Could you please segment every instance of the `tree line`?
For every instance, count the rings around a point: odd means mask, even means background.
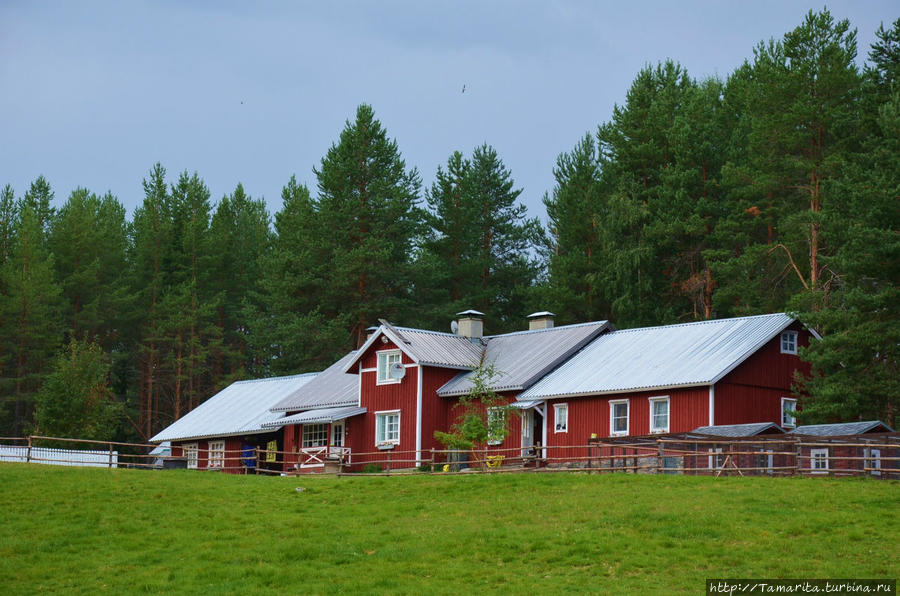
[[[100,439],[145,440],[234,380],[319,370],[363,342],[367,328],[383,317],[402,325],[444,330],[455,312],[473,307],[486,313],[491,333],[517,330],[528,312],[551,309],[562,323],[608,319],[621,328],[779,311],[793,311],[824,337],[802,354],[813,366],[813,375],[795,380],[806,421],[869,418],[895,423],[900,385],[897,277],[900,264],[900,20],[879,29],[864,69],[857,67],[856,32],[825,9],[779,39],[758,44],[750,58],[726,79],[694,79],[674,60],[642,68],[613,116],[556,159],[554,188],[544,196],[548,227],[527,216],[511,172],[491,145],[451,154],[427,187],[368,105],[362,104],[315,168],[315,190],[289,179],[274,217],[240,185],[215,203],[198,173],[171,175],[158,162],[143,180],[144,199],[129,221],[118,198],[78,187],[57,210],[48,180],[39,176],[19,198],[8,184],[0,195],[0,433],[13,437],[32,432]]]

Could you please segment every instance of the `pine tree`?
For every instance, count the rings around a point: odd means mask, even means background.
[[[549,308],[563,320],[584,321],[610,318],[611,310],[602,288],[594,284],[601,255],[599,228],[605,216],[596,143],[591,135],[586,135],[570,152],[561,154],[557,159],[554,175],[556,183],[551,195],[545,195],[543,201],[547,210],[551,240],[547,252],[549,280]]]
[[[10,436],[20,436],[32,425],[34,398],[44,378],[48,362],[60,341],[59,300],[60,290],[54,276],[54,260],[47,248],[46,230],[50,222],[42,219],[53,215],[47,206],[52,193],[43,178],[39,178],[16,206],[15,233],[8,258],[0,271],[0,277],[5,294],[0,297],[0,335],[2,343],[0,350],[4,357],[0,386],[7,405],[3,408],[9,417],[2,426]]]
[[[436,301],[436,307],[431,314],[446,322],[448,314],[472,307],[486,313],[493,328],[500,332],[517,328],[523,316],[532,284],[539,272],[539,266],[533,253],[543,238],[538,220],[526,218],[526,207],[517,201],[522,190],[515,188],[511,173],[491,146],[483,145],[474,150],[470,161],[457,152],[449,157],[446,172],[439,168],[436,181],[426,196],[431,211],[426,218],[431,229],[419,261],[427,265],[427,276],[421,284],[433,288],[446,288],[446,293]]]
[[[108,352],[114,351],[121,340],[120,331],[125,324],[124,316],[127,306],[127,295],[123,277],[126,269],[127,229],[124,207],[110,194],[100,197],[82,188],[74,190],[54,220],[50,234],[50,244],[63,297],[63,319],[66,327],[72,337],[97,341]]]
[[[329,233],[325,237],[329,267],[323,295],[322,315],[343,319],[350,337],[350,347],[361,345],[366,337],[365,329],[382,316],[391,319],[401,315],[407,316],[411,300],[413,238],[419,233],[422,217],[417,207],[421,183],[416,169],[407,170],[396,142],[390,139],[370,106],[363,104],[357,110],[355,121],[346,123],[337,144],[332,145],[316,171],[319,192],[316,204],[319,225]]]
[[[827,10],[820,13],[809,13],[804,23],[784,36],[783,40],[757,46],[753,63],[745,66],[729,89],[734,103],[742,106],[744,127],[736,131],[746,136],[747,151],[733,159],[725,173],[734,206],[730,216],[752,227],[758,219],[766,231],[766,239],[748,243],[740,254],[719,266],[721,274],[741,288],[740,295],[721,296],[727,300],[742,300],[746,311],[782,309],[791,294],[828,286],[832,278],[821,258],[829,253],[828,230],[821,227],[828,211],[841,197],[829,195],[829,182],[839,177],[842,163],[859,142],[858,95],[861,80],[856,65],[856,35],[846,20],[835,22]]]
[[[269,216],[264,200],[257,200],[246,194],[240,182],[231,195],[226,195],[220,202],[212,219],[210,233],[214,258],[211,281],[217,309],[216,320],[222,342],[221,348],[216,351],[215,373],[222,381],[233,379],[250,372],[261,372],[259,358],[250,351],[247,320],[254,317],[259,307],[255,300],[263,274],[262,261],[270,246]]]

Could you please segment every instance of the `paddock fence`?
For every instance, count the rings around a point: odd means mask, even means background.
[[[580,446],[539,446],[510,448],[401,450],[388,446],[369,452],[353,452],[347,447],[313,446],[284,451],[245,446],[241,449],[209,449],[210,443],[199,443],[190,452],[175,446],[175,456],[161,452],[157,444],[88,441],[80,439],[39,436],[16,438],[0,437],[0,462],[13,462],[88,467],[152,469],[185,468],[199,471],[247,474],[288,475],[317,474],[351,475],[511,473],[548,473],[557,472],[708,475],[720,476],[805,476],[818,477],[863,476],[882,479],[900,479],[900,433],[838,437],[817,437],[776,435],[740,439],[686,434],[680,435],[594,439]]]

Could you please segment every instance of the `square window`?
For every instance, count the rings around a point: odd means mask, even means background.
[[[400,432],[400,411],[394,411],[392,412],[382,412],[376,413],[376,445],[399,444],[400,440],[399,432]]]
[[[829,468],[828,462],[829,460],[829,455],[828,448],[824,448],[820,449],[810,449],[810,468],[813,473],[827,473]]]
[[[796,427],[796,420],[792,413],[796,411],[797,400],[790,398],[781,398],[781,421],[783,427]]]
[[[390,372],[391,366],[401,362],[401,352],[398,350],[393,350],[389,351],[377,352],[377,384],[399,383],[401,379],[395,379],[390,376]]]
[[[797,339],[798,333],[795,331],[786,331],[781,333],[781,353],[788,354],[798,354],[797,345]]]
[[[669,432],[669,397],[656,397],[654,398],[649,398],[650,406],[650,433],[664,433]]]
[[[559,433],[563,433],[567,432],[568,426],[568,404],[554,404],[554,419],[555,423],[554,428],[555,432]]]
[[[305,448],[322,447],[327,445],[328,425],[326,424],[304,424],[303,427],[302,441],[301,446]]]
[[[629,400],[610,401],[610,435],[627,435],[629,430]]]

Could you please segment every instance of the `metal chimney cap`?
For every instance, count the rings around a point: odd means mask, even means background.
[[[527,315],[526,318],[529,319],[541,317],[555,317],[556,315],[549,311],[540,311]]]
[[[457,313],[456,312],[457,316],[463,316],[473,318],[478,318],[483,317],[486,315],[478,310],[470,309]]]

